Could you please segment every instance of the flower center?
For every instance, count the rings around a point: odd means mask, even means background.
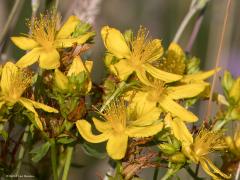
[[[56,28],[58,20],[57,15],[52,14],[54,13],[50,13],[45,15],[41,14],[39,18],[33,18],[33,23],[31,27],[31,23],[29,23],[30,29],[32,33],[29,37],[34,39],[42,46],[47,50],[51,49],[53,46],[53,45],[55,38],[56,32]]]
[[[164,82],[159,80],[155,80],[153,83],[153,86],[152,87],[148,87],[147,89],[148,93],[149,91],[147,99],[150,101],[154,102],[158,102],[164,92],[165,88],[164,86]]]
[[[24,70],[18,69],[19,70],[15,72],[9,71],[11,73],[9,81],[9,84],[10,86],[8,94],[5,95],[5,97],[8,101],[12,102],[16,102],[21,96],[26,89],[31,83],[32,82],[31,75],[30,73]]]
[[[106,120],[110,122],[112,127],[115,132],[120,133],[124,131],[126,127],[127,115],[127,110],[125,105],[124,100],[120,99],[121,100],[116,100],[111,103],[106,109],[103,115]]]
[[[132,51],[130,59],[131,64],[136,67],[137,67],[142,64],[146,63],[150,63],[160,57],[162,53],[162,46],[159,45],[159,43],[156,43],[156,40],[149,40],[147,39],[148,35],[146,28],[140,27],[139,32],[138,30],[137,36],[131,43]]]

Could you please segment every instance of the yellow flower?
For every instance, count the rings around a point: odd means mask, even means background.
[[[207,156],[209,154],[216,150],[221,150],[227,147],[222,133],[218,131],[211,131],[204,128],[203,128],[195,138],[192,144],[189,145],[183,144],[183,153],[192,160],[196,164],[200,163],[205,172],[209,175],[214,179],[220,179],[222,178],[229,179],[232,177],[229,175],[227,175],[220,171],[212,162]]]
[[[36,123],[37,127],[41,130],[43,130],[43,127],[37,113],[34,108],[36,108],[44,110],[44,111],[58,113],[58,111],[57,110],[53,108],[38,102],[22,97],[21,97],[24,91],[28,88],[31,83],[32,80],[30,75],[25,71],[21,69],[20,69],[14,64],[10,62],[7,62],[4,66],[2,71],[2,75],[0,84],[1,88],[0,99],[0,107],[1,107],[5,104],[13,105],[14,104],[18,102],[18,103],[22,104],[25,108],[34,113]]]
[[[230,151],[238,157],[240,157],[240,126],[237,126],[236,131],[235,129],[234,137],[229,136],[228,135],[225,139],[226,142]]]
[[[110,69],[122,80],[126,80],[133,72],[135,72],[140,81],[144,83],[149,85],[150,83],[148,79],[147,74],[148,73],[154,77],[166,82],[170,82],[177,81],[183,77],[180,75],[174,74],[163,71],[153,66],[153,63],[157,61],[163,54],[163,50],[160,39],[147,40],[147,34],[146,29],[141,27],[139,30],[136,38],[128,44],[124,38],[121,32],[116,29],[104,26],[101,31],[102,37],[104,44],[108,51],[121,60],[115,64],[110,65]]]
[[[31,50],[27,54],[22,57],[16,64],[18,66],[22,68],[31,65],[37,61],[39,61],[39,66],[44,69],[54,69],[60,67],[60,60],[59,62],[60,57],[59,53],[56,49],[71,47],[74,43],[81,44],[85,43],[88,39],[94,36],[94,32],[90,32],[76,38],[72,38],[71,35],[74,31],[76,27],[81,21],[75,16],[70,16],[69,18],[59,31],[57,31],[58,20],[57,16],[52,14],[42,15],[41,14],[40,18],[35,18],[34,23],[32,27],[30,25],[30,29],[32,33],[31,35],[27,36],[12,37],[11,39],[15,45],[24,50]]]
[[[128,141],[128,137],[136,137],[136,138],[152,136],[161,131],[163,127],[163,123],[158,121],[158,118],[160,114],[159,111],[154,108],[150,110],[142,112],[141,113],[134,108],[127,108],[123,100],[121,99],[117,101],[114,101],[107,107],[105,111],[102,115],[104,119],[104,121],[99,120],[93,117],[93,121],[96,128],[102,134],[96,135],[92,134],[91,127],[90,123],[85,120],[78,120],[76,123],[79,132],[86,141],[93,143],[99,143],[104,141],[108,141],[106,149],[110,157],[114,159],[122,159],[125,155],[127,147]]]
[[[154,106],[158,105],[160,108],[166,112],[170,112],[171,114],[180,118],[185,121],[189,122],[193,122],[198,120],[198,118],[191,112],[187,110],[175,101],[177,100],[194,97],[198,95],[202,92],[203,92],[205,88],[205,84],[197,83],[188,84],[184,85],[174,86],[173,87],[165,85],[162,81],[158,80],[155,79],[150,86],[143,86],[141,90],[141,91],[136,92],[136,93],[133,99],[133,102],[138,103],[142,100],[142,104],[146,104],[146,106]]]
[[[93,61],[85,61],[85,63],[84,64],[79,56],[78,56],[74,58],[72,63],[68,71],[67,75],[64,75],[60,70],[56,69],[55,70],[55,80],[56,86],[60,89],[64,91],[66,91],[75,87],[69,87],[71,86],[68,78],[69,78],[72,76],[76,76],[80,74],[81,72],[85,72],[87,74],[88,78],[86,85],[86,87],[84,93],[88,93],[91,90],[92,84],[91,80],[90,75],[89,73],[92,71]]]

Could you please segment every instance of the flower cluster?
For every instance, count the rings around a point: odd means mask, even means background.
[[[240,158],[239,132],[237,131],[233,138],[224,134],[223,127],[228,123],[240,118],[240,78],[235,80],[229,72],[225,72],[222,82],[225,95],[217,94],[215,100],[221,107],[215,118],[208,123],[204,123],[191,111],[191,107],[199,100],[207,99],[209,95],[210,85],[206,80],[219,70],[200,71],[197,58],[186,55],[183,49],[176,43],[172,42],[166,50],[159,39],[150,39],[148,30],[141,26],[135,36],[131,29],[123,33],[116,29],[105,25],[101,30],[102,41],[106,49],[104,60],[108,75],[100,85],[92,83],[91,73],[93,69],[93,63],[85,53],[89,48],[95,34],[90,25],[80,20],[75,16],[71,16],[59,29],[60,19],[55,13],[48,13],[33,18],[29,25],[30,29],[29,35],[11,37],[12,42],[21,49],[27,51],[16,63],[8,62],[1,66],[0,77],[0,135],[8,142],[12,133],[6,130],[7,126],[11,127],[17,124],[30,128],[32,137],[44,143],[39,148],[34,146],[31,152],[33,162],[38,163],[47,153],[50,147],[54,178],[57,179],[56,166],[57,153],[64,152],[71,153],[66,156],[59,156],[59,172],[66,161],[66,166],[70,166],[69,158],[75,145],[80,143],[87,153],[94,156],[99,155],[98,148],[92,149],[91,143],[99,143],[106,142],[106,152],[112,161],[116,162],[121,168],[112,177],[129,179],[137,175],[143,168],[152,167],[158,168],[163,164],[167,165],[168,169],[165,179],[174,175],[182,168],[186,168],[191,173],[190,163],[200,165],[206,173],[214,179],[230,179],[232,171],[220,170],[210,159],[208,155],[212,152],[229,150],[229,163],[233,162],[234,157]],[[30,67],[37,62],[38,66]],[[192,124],[196,122],[201,125]]]

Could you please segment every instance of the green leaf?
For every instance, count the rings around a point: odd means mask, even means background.
[[[104,159],[106,157],[106,153],[102,152],[99,151],[99,147],[96,146],[94,149],[94,145],[89,144],[85,143],[83,143],[82,146],[83,149],[86,154],[93,157],[100,159]]]
[[[80,22],[76,27],[72,35],[73,38],[76,38],[87,33],[87,32],[91,30],[92,26],[89,24],[85,22]]]
[[[39,145],[30,151],[31,154],[33,154],[32,161],[35,163],[39,162],[47,153],[51,145],[48,141],[46,143]]]
[[[58,140],[57,138],[57,143],[66,144],[67,144],[71,143],[75,141],[75,139],[68,136],[63,135],[61,138],[60,136]]]

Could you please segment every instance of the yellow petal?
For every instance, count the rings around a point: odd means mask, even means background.
[[[183,79],[182,77],[181,82],[188,83],[196,81],[199,81],[204,80],[210,77],[216,73],[216,72],[220,71],[221,68],[217,68],[215,71],[215,69],[203,72],[201,72],[193,74],[183,76]]]
[[[162,95],[160,101],[159,99],[159,104],[164,110],[173,114],[180,118],[184,121],[190,122],[194,122],[198,120],[198,117],[196,116],[191,112],[187,110],[180,105],[174,101],[169,97],[165,95]]]
[[[146,71],[142,70],[137,70],[135,71],[137,76],[141,82],[148,86],[151,86],[152,85],[146,75]]]
[[[93,117],[92,119],[96,128],[99,132],[105,132],[111,130],[112,126],[111,127],[110,123],[99,120],[98,119]]]
[[[232,87],[229,93],[229,96],[235,100],[235,102],[238,102],[240,98],[240,78],[237,78]]]
[[[87,33],[83,35],[76,38],[70,38],[56,39],[54,43],[54,47],[59,48],[65,48],[72,47],[75,43],[79,45],[82,44],[83,44],[88,40],[95,35],[95,32],[91,32]]]
[[[112,134],[109,139],[107,143],[107,147],[106,148],[109,155],[112,159],[118,160],[124,158],[127,148],[128,140],[128,136],[124,134]]]
[[[124,60],[121,60],[117,63],[113,65],[110,65],[110,68],[114,74],[115,73],[118,76],[120,80],[126,80],[129,76],[130,75],[133,73],[133,68],[128,64],[126,60],[122,59]]]
[[[152,46],[150,47],[149,47],[150,48],[154,47],[154,51],[148,56],[150,57],[146,57],[147,61],[148,62],[150,63],[155,61],[159,59],[163,54],[164,51],[163,50],[162,43],[161,45],[161,40],[157,39],[153,39],[155,40],[150,41],[148,45],[147,43],[147,46]],[[148,48],[148,47],[145,47],[147,50]]]
[[[68,81],[69,83],[67,76],[65,76],[62,72],[57,69],[55,69],[54,76],[54,80],[56,87],[63,91],[67,90],[68,88]]]
[[[19,37],[11,37],[12,42],[17,46],[22,49],[25,50],[29,50],[34,48],[40,45],[33,39],[21,36]]]
[[[187,146],[193,143],[193,138],[191,134],[185,124],[182,120],[176,118],[172,120],[170,117],[169,119],[166,115],[166,118],[164,120],[170,127],[171,128],[173,133],[176,138],[182,142],[183,146]]]
[[[85,67],[83,63],[81,58],[78,56],[74,58],[72,63],[69,69],[67,76],[76,75],[80,74],[79,73],[84,71],[87,72]]]
[[[156,78],[164,81],[165,82],[171,82],[179,80],[183,77],[180,75],[175,74],[167,72],[161,70],[156,68],[149,64],[145,64],[144,66],[147,72],[151,74],[152,76]]]
[[[16,62],[16,65],[21,68],[24,68],[31,65],[37,61],[38,61],[41,51],[42,53],[42,48],[35,48],[33,49],[25,55],[19,59],[20,60]]]
[[[201,83],[197,84],[190,84],[178,86],[168,88],[167,91],[168,96],[172,98],[173,99],[177,99],[175,100],[179,99],[190,98],[194,97],[198,95],[202,92],[203,92],[206,86],[204,83]]]
[[[12,84],[12,79],[17,76],[18,70],[18,69],[15,64],[11,62],[7,62],[4,66],[2,70],[1,85],[1,89],[3,94],[9,94],[10,89]]]
[[[109,26],[104,26],[101,31],[102,39],[104,43],[104,44],[108,51],[116,56],[116,57],[121,58],[128,58],[130,55],[130,50],[124,38],[124,37],[120,31],[114,28],[110,28]]]
[[[200,162],[202,166],[206,173],[210,175],[213,179],[222,179],[220,178],[213,173],[219,174],[222,177],[226,179],[230,179],[232,177],[229,175],[227,175],[220,171],[208,158],[202,157],[200,160]],[[211,168],[213,171],[213,172],[209,169]]]
[[[132,98],[132,102],[130,105],[128,109],[132,111],[135,111],[136,116],[136,120],[131,123],[136,126],[143,126],[150,125],[157,120],[158,120],[161,112],[160,108],[157,108],[155,102],[151,102],[147,100],[148,93],[144,92],[137,92],[133,99]]]
[[[110,134],[109,132],[105,132],[99,135],[94,135],[91,130],[91,124],[85,120],[78,120],[76,123],[77,128],[82,137],[87,141],[93,143],[98,143],[106,141],[108,139],[109,139]]]
[[[76,27],[80,22],[80,21],[77,16],[70,16],[63,26],[61,28],[58,33],[56,37],[57,39],[62,38],[67,38],[71,36],[71,35],[74,31]]]
[[[37,102],[26,98],[20,98],[26,102],[32,103],[32,104],[35,108],[44,110],[44,111],[52,113],[58,113],[58,110],[42,103]]]
[[[219,170],[218,167],[217,167],[207,158],[203,157],[203,158],[213,170],[214,172],[215,173],[216,173],[225,178],[226,179],[230,179],[231,177],[231,175],[227,175]]]
[[[55,49],[51,49],[53,50],[45,51],[43,49],[40,55],[39,62],[39,66],[43,69],[55,69],[59,67],[60,65],[60,60],[59,62],[60,56],[57,50]]]
[[[86,62],[85,60],[85,65],[88,71],[88,72],[92,72],[93,65],[93,61],[87,60]]]
[[[143,137],[147,137],[152,136],[156,134],[161,131],[163,127],[163,123],[161,122],[156,123],[148,126],[139,127],[141,126],[129,126],[126,131],[126,133],[127,133],[129,137],[134,137],[138,138]]]
[[[24,98],[20,98],[19,101],[24,107],[33,113],[34,113],[35,119],[36,124],[39,129],[42,130],[43,130],[43,127],[42,123],[39,118],[38,115],[33,106],[33,104]]]

